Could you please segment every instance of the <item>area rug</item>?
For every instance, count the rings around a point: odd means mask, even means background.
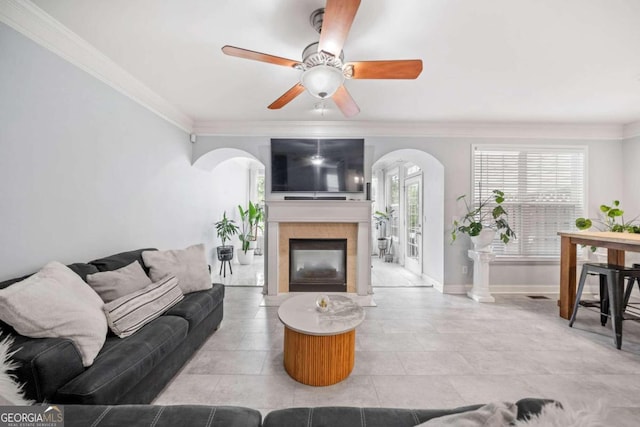
[[[592,406],[574,407],[565,404],[561,407],[555,404],[551,404],[545,405],[539,415],[525,421],[518,421],[513,425],[517,427],[607,427],[612,425],[610,420],[608,420],[607,411],[600,401]]]
[[[0,341],[0,405],[31,405],[33,402],[26,400],[23,395],[22,386],[16,382],[15,377],[8,373],[17,367],[16,363],[11,358],[15,351],[11,352],[10,349],[14,339],[8,336]]]

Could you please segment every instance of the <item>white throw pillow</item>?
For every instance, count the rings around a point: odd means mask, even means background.
[[[106,304],[103,308],[107,318],[109,326],[114,333],[121,338],[129,336],[136,332],[145,325],[158,317],[163,313],[183,299],[183,294],[178,285],[177,279],[172,276],[168,276],[163,279],[148,286],[129,295],[124,296]]]
[[[204,244],[197,244],[182,250],[152,251],[143,251],[142,257],[146,267],[150,269],[149,275],[154,283],[169,275],[174,276],[178,279],[178,283],[183,293],[186,294],[193,292],[212,288],[211,279],[206,258]]]
[[[69,268],[58,262],[50,262],[35,274],[0,291],[0,319],[13,327],[19,334],[35,338],[56,337],[67,338],[73,341],[82,358],[84,367],[90,366],[104,344],[108,330],[106,318],[102,310],[103,302],[94,290]]]
[[[86,279],[90,286],[95,290],[105,303],[109,302],[144,288],[152,283],[152,282],[146,274],[138,261],[134,262],[122,268],[111,271],[105,271],[87,275]]]
[[[434,418],[416,426],[417,427],[502,427],[511,425],[516,420],[518,407],[513,403],[505,402],[494,402],[485,405],[475,410]]]

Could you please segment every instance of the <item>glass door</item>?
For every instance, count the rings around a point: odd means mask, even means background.
[[[406,226],[405,251],[405,268],[418,275],[422,275],[422,174],[405,179],[405,222]]]

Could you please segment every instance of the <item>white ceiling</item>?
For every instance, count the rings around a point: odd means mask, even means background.
[[[360,121],[410,121],[632,123],[640,119],[640,0],[363,0],[344,48],[345,61],[421,58],[425,67],[418,80],[351,80],[345,84],[362,111],[352,119]],[[319,38],[308,22],[311,11],[324,6],[324,0],[34,0],[33,2],[195,121],[280,121],[345,120],[330,100],[323,118],[312,108],[318,100],[305,93],[279,111],[265,108],[298,81],[298,70],[226,56],[219,50],[226,44],[299,60],[304,47]]]

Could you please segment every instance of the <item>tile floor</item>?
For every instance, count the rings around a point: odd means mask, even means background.
[[[396,263],[387,263],[375,256],[372,257],[372,287],[428,287],[432,286],[429,281],[413,273]],[[228,270],[225,276],[218,274],[219,270],[219,265],[214,266],[213,279],[216,282],[223,283],[227,286],[251,286],[262,287],[264,284],[264,256],[254,256],[254,262],[250,265],[246,265],[232,264],[233,274],[230,274]]]
[[[262,289],[254,287],[229,287],[226,294],[224,319],[219,330],[215,332],[153,403],[160,404],[211,404],[247,406],[260,409],[264,414],[273,409],[296,406],[342,405],[396,407],[439,408],[502,400],[512,401],[525,397],[553,398],[569,405],[593,405],[598,401],[615,410],[610,426],[637,426],[640,415],[640,324],[625,321],[623,348],[620,352],[613,347],[610,329],[601,327],[597,313],[581,310],[573,329],[558,317],[555,299],[534,300],[524,296],[498,296],[495,304],[478,304],[463,296],[441,294],[432,288],[380,288],[375,290],[376,307],[366,307],[366,319],[357,331],[355,368],[349,378],[336,385],[318,388],[300,384],[290,378],[282,367],[283,328],[277,318],[277,307],[260,307]]]

